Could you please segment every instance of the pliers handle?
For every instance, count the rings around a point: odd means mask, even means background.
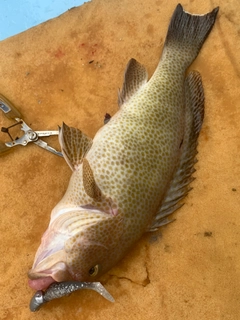
[[[15,107],[6,97],[1,94],[0,95],[0,108],[4,113],[7,118],[10,119],[22,118],[21,114]],[[4,142],[0,141],[0,154],[4,154],[10,151],[12,150],[8,148]]]
[[[0,108],[4,113],[7,118],[10,119],[22,118],[22,116],[21,114],[9,100],[1,94],[0,95]]]

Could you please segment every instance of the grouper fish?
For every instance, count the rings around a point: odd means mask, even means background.
[[[204,94],[200,73],[193,71],[186,75],[187,69],[195,59],[215,22],[218,8],[204,15],[193,15],[185,12],[179,3],[176,8],[171,19],[160,61],[149,82],[146,68],[134,59],[130,60],[126,67],[122,89],[118,93],[119,110],[96,134],[93,140],[77,129],[70,127],[63,123],[59,133],[59,140],[64,157],[73,172],[65,195],[52,211],[49,225],[43,236],[32,267],[28,274],[30,287],[36,290],[47,289],[53,282],[72,281],[93,282],[115,265],[146,232],[154,231],[170,221],[169,215],[182,206],[182,199],[189,193],[197,151],[197,141],[204,117]]]

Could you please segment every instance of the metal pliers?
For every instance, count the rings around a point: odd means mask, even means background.
[[[62,157],[62,153],[49,146],[46,142],[42,141],[39,137],[46,137],[59,134],[59,131],[35,131],[30,128],[22,119],[22,117],[20,113],[12,103],[6,98],[0,94],[0,108],[3,112],[7,118],[14,120],[18,122],[13,125],[7,128],[3,127],[2,126],[1,131],[7,133],[10,137],[12,141],[4,143],[0,141],[0,155],[12,150],[9,148],[19,145],[26,146],[29,142],[33,142],[44,149]],[[9,129],[17,125],[21,125],[21,129],[25,134],[19,138],[13,139],[9,133]]]

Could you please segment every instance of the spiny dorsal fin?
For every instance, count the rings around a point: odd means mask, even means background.
[[[123,86],[121,92],[119,89],[118,96],[118,102],[120,108],[123,103],[124,103],[130,99],[140,88],[140,87],[146,83],[148,79],[148,75],[146,70],[145,67],[132,58],[127,64],[124,76],[124,81]]]
[[[92,139],[88,137],[79,130],[80,129],[69,127],[64,122],[62,126],[59,130],[59,140],[62,150],[63,155],[66,161],[70,167],[73,171],[76,170],[82,161],[83,158],[92,146]]]
[[[102,199],[102,195],[101,191],[97,185],[95,180],[94,177],[93,172],[87,159],[85,157],[83,160],[83,169],[82,167],[83,173],[83,184],[85,191],[86,192],[88,196],[97,201],[99,201]]]
[[[166,218],[176,210],[180,208],[183,204],[179,203],[188,193],[192,188],[188,185],[195,179],[191,176],[195,172],[194,165],[197,161],[196,157],[197,151],[197,141],[203,121],[204,113],[204,93],[200,74],[194,70],[187,77],[185,81],[186,111],[186,121],[184,137],[181,145],[182,151],[180,161],[170,186],[166,194],[159,210],[153,222],[148,231],[155,231],[159,227],[173,221]]]

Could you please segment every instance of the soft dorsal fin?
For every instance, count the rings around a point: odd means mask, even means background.
[[[118,103],[120,108],[123,103],[124,103],[130,99],[147,81],[148,79],[148,75],[146,70],[145,67],[135,60],[136,59],[131,58],[127,65],[124,76],[124,80],[122,90],[119,90],[118,95]]]
[[[70,167],[73,171],[76,170],[82,161],[83,158],[92,146],[92,139],[88,137],[79,130],[80,129],[69,127],[64,122],[62,126],[59,130],[59,140],[64,158]]]
[[[82,167],[83,173],[83,184],[85,191],[86,192],[88,196],[97,201],[99,201],[102,199],[102,195],[101,191],[97,185],[95,180],[94,177],[93,172],[87,159],[85,157],[83,160],[83,169]]]
[[[172,221],[167,217],[184,204],[179,203],[188,193],[192,188],[188,185],[195,179],[191,176],[195,172],[194,165],[197,161],[196,157],[197,151],[197,141],[203,121],[204,113],[204,93],[200,74],[193,70],[187,77],[185,81],[186,110],[185,131],[183,141],[180,145],[182,151],[179,164],[169,188],[156,215],[154,220],[148,230],[149,231],[155,231],[159,227]]]

